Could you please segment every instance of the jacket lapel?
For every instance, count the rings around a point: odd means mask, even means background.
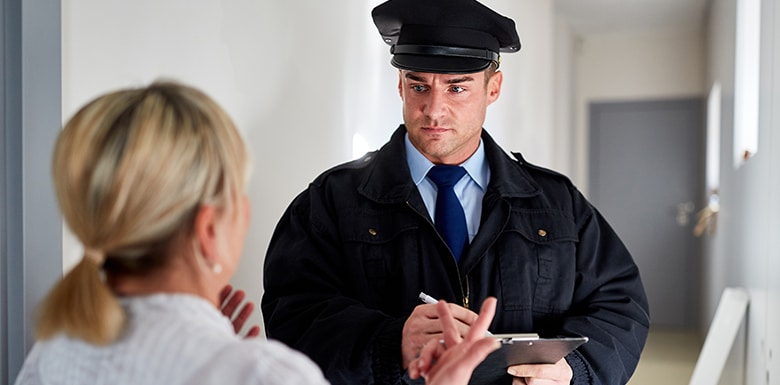
[[[484,257],[487,251],[500,236],[509,220],[512,208],[511,198],[527,198],[539,195],[542,191],[522,166],[523,162],[521,158],[516,161],[508,157],[487,132],[483,129],[482,138],[485,148],[486,159],[489,163],[491,171],[491,178],[485,195],[483,199],[482,216],[479,230],[469,246],[464,251],[460,261],[462,271],[467,273]]]
[[[366,155],[374,158],[365,160],[374,163],[358,188],[358,192],[366,198],[381,204],[394,204],[408,202],[411,196],[416,194],[421,205],[422,200],[411,178],[410,172],[406,163],[406,154],[404,144],[404,136],[406,130],[404,125],[400,125],[392,135],[390,141],[383,146],[379,151]]]

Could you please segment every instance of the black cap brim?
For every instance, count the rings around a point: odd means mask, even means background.
[[[410,71],[432,73],[445,73],[454,74],[473,73],[482,71],[488,68],[492,61],[488,60],[469,58],[461,58],[436,56],[395,54],[391,60],[391,64],[396,68]]]

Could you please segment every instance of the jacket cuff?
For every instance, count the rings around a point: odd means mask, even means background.
[[[400,361],[401,355],[401,345],[403,324],[403,320],[393,320],[388,322],[378,332],[374,340],[373,353],[371,362],[374,380],[378,384],[398,384],[402,383],[402,378],[404,374],[404,370],[402,370]]]
[[[572,370],[573,374],[571,382],[572,385],[592,385],[593,381],[589,366],[583,357],[575,349],[565,357],[566,360]]]

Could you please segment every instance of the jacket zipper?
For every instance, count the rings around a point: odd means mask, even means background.
[[[466,283],[466,289],[464,289],[458,264],[455,262],[454,255],[450,253],[453,257],[451,260],[454,264],[458,278],[458,283],[460,291],[462,298],[462,303],[463,307],[469,309],[469,287],[468,276],[465,277]],[[441,241],[443,243],[446,245],[446,241],[439,235],[436,229],[434,224],[424,215],[417,210],[407,201],[405,202],[407,206],[414,212],[426,221],[434,230]]]
[[[470,305],[469,301],[470,293],[470,286],[469,282],[468,275],[465,277],[466,285],[465,294],[463,297],[463,305],[466,309],[470,309],[469,305]],[[461,290],[463,293],[463,289],[461,285]]]

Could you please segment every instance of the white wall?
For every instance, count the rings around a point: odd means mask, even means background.
[[[776,197],[776,192],[780,190],[780,161],[780,115],[776,112],[780,110],[780,74],[777,70],[780,66],[780,5],[772,2],[774,9],[766,2],[766,15],[772,19],[771,27],[764,30],[773,30],[773,36],[765,46],[766,67],[770,68],[772,72],[770,87],[771,98],[765,110],[771,116],[769,124],[763,131],[764,141],[768,143],[769,159],[769,191],[774,192],[772,199],[768,202],[766,214],[769,218],[767,225],[767,233],[772,234],[780,233],[780,202]],[[777,279],[777,272],[780,272],[780,245],[776,236],[770,236],[768,243],[766,273],[769,277],[766,298],[767,314],[765,327],[767,333],[760,338],[766,341],[763,345],[764,360],[758,361],[765,364],[767,373],[771,380],[766,382],[776,385],[780,384],[780,326],[780,292],[780,279]]]
[[[576,114],[574,97],[576,89],[574,75],[575,65],[574,60],[576,39],[570,28],[566,19],[556,14],[554,29],[554,74],[552,108],[552,132],[555,139],[552,148],[548,149],[554,156],[551,167],[575,179],[575,151],[577,147],[574,137],[576,122]]]
[[[78,107],[99,94],[118,87],[142,85],[160,77],[172,78],[195,85],[210,94],[232,115],[247,139],[254,156],[255,172],[249,190],[253,218],[242,261],[233,284],[247,290],[250,301],[259,302],[262,294],[262,261],[274,226],[287,205],[321,170],[352,158],[352,135],[360,133],[371,149],[381,146],[401,121],[396,72],[389,64],[389,49],[381,40],[370,17],[370,10],[381,1],[319,0],[270,1],[165,0],[138,0],[130,2],[108,2],[100,0],[64,0],[62,4],[62,38],[63,118],[68,119]],[[490,108],[485,126],[507,150],[523,151],[529,161],[548,166],[559,161],[552,131],[553,43],[554,18],[551,2],[502,0],[490,0],[483,3],[515,19],[524,48],[518,53],[504,56],[501,68],[506,75],[501,100]],[[80,258],[80,245],[65,233],[65,270]],[[260,322],[259,311],[252,321]]]
[[[636,100],[700,96],[705,95],[704,74],[704,34],[699,28],[637,31],[638,32],[590,34],[575,37],[574,55],[575,65],[575,96],[574,173],[575,180],[583,190],[587,191],[588,104],[594,102]]]
[[[553,5],[551,1],[525,0],[487,0],[482,3],[515,20],[522,47],[518,53],[502,55],[501,69],[504,73],[504,82],[500,99],[497,103],[490,107],[485,126],[492,136],[508,151],[522,152],[524,157],[530,162],[547,167],[560,167],[556,162],[556,153],[562,149],[556,147],[553,124],[554,67],[554,35],[555,19]]]
[[[776,276],[780,270],[780,241],[777,236],[780,231],[780,205],[777,201],[777,190],[780,186],[780,142],[779,138],[780,118],[776,112],[780,106],[780,71],[780,7],[772,0],[762,0],[760,93],[759,108],[759,139],[758,154],[736,169],[731,158],[735,125],[734,120],[736,0],[714,0],[711,5],[708,30],[708,82],[720,81],[723,86],[721,130],[721,182],[720,193],[721,211],[719,215],[717,233],[709,239],[706,259],[707,293],[706,314],[711,316],[721,292],[727,286],[741,286],[748,289],[751,300],[741,339],[734,348],[721,384],[780,384],[780,365],[777,355],[780,350],[780,335],[777,330],[780,323],[780,285]]]

